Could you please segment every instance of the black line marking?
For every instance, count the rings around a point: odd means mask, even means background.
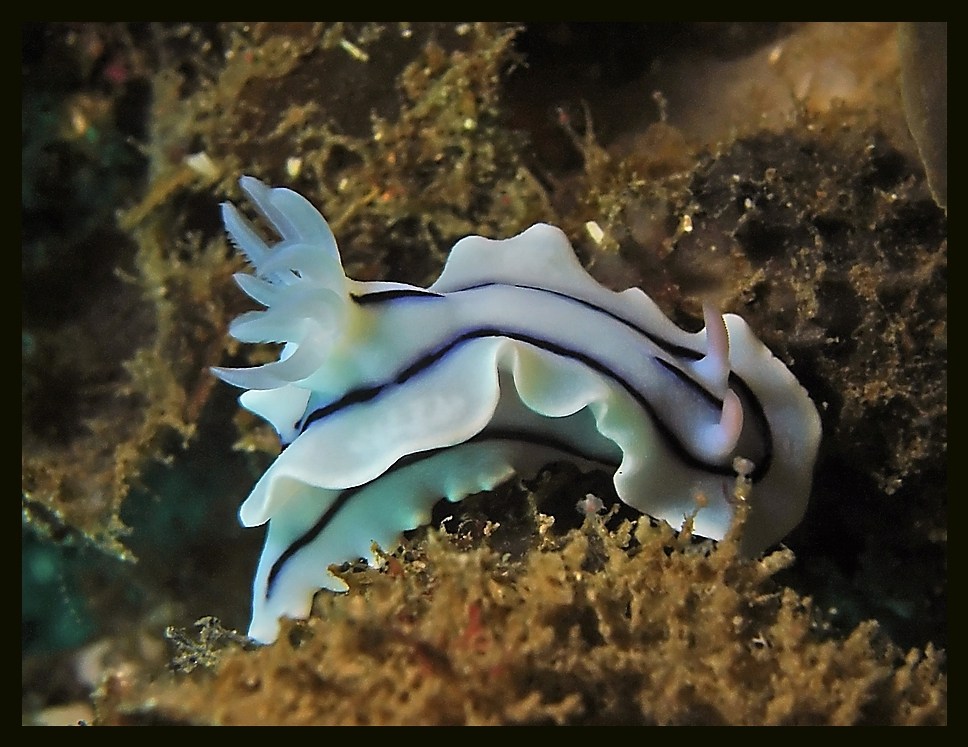
[[[623,377],[596,359],[584,353],[532,336],[517,332],[494,327],[471,330],[456,337],[435,350],[422,356],[397,374],[392,380],[379,385],[353,390],[338,400],[312,413],[306,418],[301,431],[305,431],[310,425],[350,406],[372,400],[389,387],[402,384],[421,372],[430,368],[441,360],[454,349],[471,340],[492,337],[503,337],[524,342],[556,355],[577,361],[615,382],[625,390],[648,415],[668,447],[681,460],[694,469],[729,476],[734,475],[731,465],[717,465],[706,462],[694,456],[685,446],[663,420],[644,394]],[[768,427],[764,432],[764,454],[751,477],[757,483],[765,473],[772,456],[772,439]],[[758,409],[760,404],[744,384],[743,388]],[[757,425],[766,424],[765,414],[762,419],[757,416]],[[710,402],[721,407],[722,401],[713,397]],[[685,380],[691,382],[702,392],[709,393],[690,379]]]
[[[556,290],[524,284],[495,282],[491,281],[451,291],[447,294],[470,291],[495,286],[513,287],[545,293],[559,297],[568,301],[574,302],[610,318],[637,332],[671,355],[696,360],[701,359],[704,354],[691,348],[674,343],[656,335],[638,324],[616,313],[594,303]]]
[[[600,464],[612,469],[618,469],[619,463],[605,460],[582,452],[569,443],[556,438],[517,429],[496,428],[491,430],[486,429],[459,444],[409,454],[399,459],[374,480],[342,491],[315,524],[292,543],[286,549],[273,564],[268,575],[265,596],[266,600],[270,597],[274,583],[286,563],[290,559],[303,548],[312,543],[326,528],[340,511],[355,495],[391,474],[412,465],[436,456],[440,453],[472,443],[481,443],[491,441],[514,441],[553,448],[565,454]]]
[[[671,355],[697,360],[703,357],[702,353],[691,348],[676,344],[657,336],[634,322],[594,303],[556,290],[524,284],[489,281],[457,289],[441,294],[421,289],[407,289],[384,291],[351,296],[359,305],[367,305],[396,300],[405,297],[444,297],[454,294],[483,289],[496,286],[517,288],[550,294],[581,305],[606,316],[637,332]]]
[[[452,290],[443,295],[421,289],[403,290],[396,296],[397,291],[377,292],[353,298],[359,303],[366,304],[392,301],[407,295],[439,297],[496,286],[520,288],[553,295],[568,301],[576,303],[604,315],[637,332],[673,357],[678,357],[693,361],[704,357],[703,353],[671,342],[652,333],[631,320],[591,302],[556,290],[524,284],[488,281]],[[757,462],[750,478],[754,483],[759,482],[765,475],[772,461],[773,451],[772,433],[761,402],[746,382],[736,372],[730,371],[728,378],[729,384],[750,406],[752,416],[758,430],[764,434],[764,454]],[[681,368],[657,356],[655,360],[689,387],[696,389],[708,402],[722,406],[722,401],[706,389],[704,385],[688,376]],[[309,415],[299,432],[316,419],[314,413]],[[347,401],[346,405],[371,399],[380,392],[375,392],[361,400]],[[341,404],[342,399],[322,409],[327,411],[323,417],[329,414],[329,408]],[[649,408],[648,413],[656,420],[654,411]]]
[[[402,298],[414,297],[431,298],[439,298],[444,297],[440,294],[416,288],[414,289],[396,289],[374,292],[361,295],[351,294],[350,298],[359,305],[363,306],[396,300]]]

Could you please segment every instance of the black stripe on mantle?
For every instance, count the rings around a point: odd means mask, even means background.
[[[318,537],[352,498],[369,486],[395,472],[431,458],[451,449],[459,448],[468,444],[477,444],[492,441],[507,441],[553,448],[565,454],[599,464],[612,469],[618,469],[619,463],[604,461],[598,457],[584,453],[572,445],[558,439],[524,430],[502,428],[486,429],[456,445],[436,448],[403,456],[372,481],[343,490],[314,525],[288,546],[271,567],[267,579],[265,598],[269,599],[275,581],[288,560]]]

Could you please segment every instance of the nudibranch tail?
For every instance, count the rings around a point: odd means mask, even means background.
[[[425,523],[436,500],[456,500],[558,459],[614,472],[615,490],[623,501],[678,528],[692,515],[697,534],[720,539],[732,524],[737,462],[752,485],[742,550],[753,555],[782,538],[801,518],[805,509],[820,432],[819,417],[805,390],[738,317],[704,306],[705,329],[691,334],[679,328],[638,288],[613,293],[585,273],[563,232],[542,223],[504,241],[470,236],[456,243],[438,280],[425,289],[399,283],[354,281],[345,277],[334,238],[323,217],[302,196],[243,177],[241,187],[282,240],[270,246],[232,206],[222,208],[228,233],[254,266],[255,276],[238,275],[238,285],[266,309],[241,315],[230,330],[239,340],[285,342],[279,360],[250,369],[214,369],[224,380],[246,389],[239,402],[271,423],[288,446],[263,475],[239,511],[244,525],[270,524],[254,585],[251,637],[268,643],[278,635],[278,617],[307,617],[315,590],[346,588],[329,567],[363,558],[374,564],[372,543],[390,549],[403,531]]]

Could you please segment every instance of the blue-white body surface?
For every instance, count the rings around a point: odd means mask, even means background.
[[[705,309],[706,329],[690,334],[675,326],[639,288],[614,293],[600,285],[583,270],[563,232],[541,223],[506,241],[470,236],[456,243],[438,280],[427,289],[397,283],[353,281],[345,276],[333,235],[323,217],[300,195],[244,176],[240,186],[283,239],[270,247],[230,204],[222,206],[227,232],[256,270],[236,277],[242,289],[267,309],[240,315],[229,331],[242,342],[286,342],[279,361],[249,369],[214,369],[223,380],[246,389],[239,402],[271,423],[287,446],[258,482],[239,512],[246,527],[270,523],[255,582],[250,636],[266,643],[277,638],[279,617],[307,618],[317,589],[346,589],[328,567],[363,558],[373,562],[372,543],[392,550],[402,532],[428,522],[432,506],[443,497],[453,502],[559,459],[613,471],[617,494],[628,504],[677,528],[694,513],[696,533],[719,540],[733,520],[738,463],[750,483],[743,550],[754,555],[782,538],[799,522],[806,508],[820,432],[817,409],[789,371],[752,333],[742,318]]]

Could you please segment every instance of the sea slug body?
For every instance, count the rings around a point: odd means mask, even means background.
[[[235,276],[242,290],[266,308],[237,317],[229,332],[243,342],[285,342],[278,361],[248,369],[214,368],[226,382],[246,389],[239,402],[274,426],[286,447],[257,483],[239,512],[246,527],[270,523],[255,580],[250,636],[266,643],[277,638],[280,616],[306,618],[316,590],[346,588],[328,567],[361,558],[374,562],[371,544],[393,548],[401,532],[428,522],[432,506],[441,498],[456,501],[557,460],[613,471],[616,491],[624,502],[677,528],[695,512],[695,532],[718,540],[727,531],[734,513],[735,460],[742,463],[750,484],[743,550],[753,555],[779,540],[797,524],[805,511],[820,434],[817,409],[790,372],[752,333],[743,319],[704,307],[705,329],[690,334],[675,326],[639,288],[611,292],[585,273],[562,231],[540,223],[505,241],[469,236],[455,245],[439,278],[426,289],[393,282],[359,282],[345,277],[333,234],[319,212],[299,194],[243,176],[240,187],[283,240],[270,246],[230,203],[222,206],[229,238],[250,260],[255,273]]]

